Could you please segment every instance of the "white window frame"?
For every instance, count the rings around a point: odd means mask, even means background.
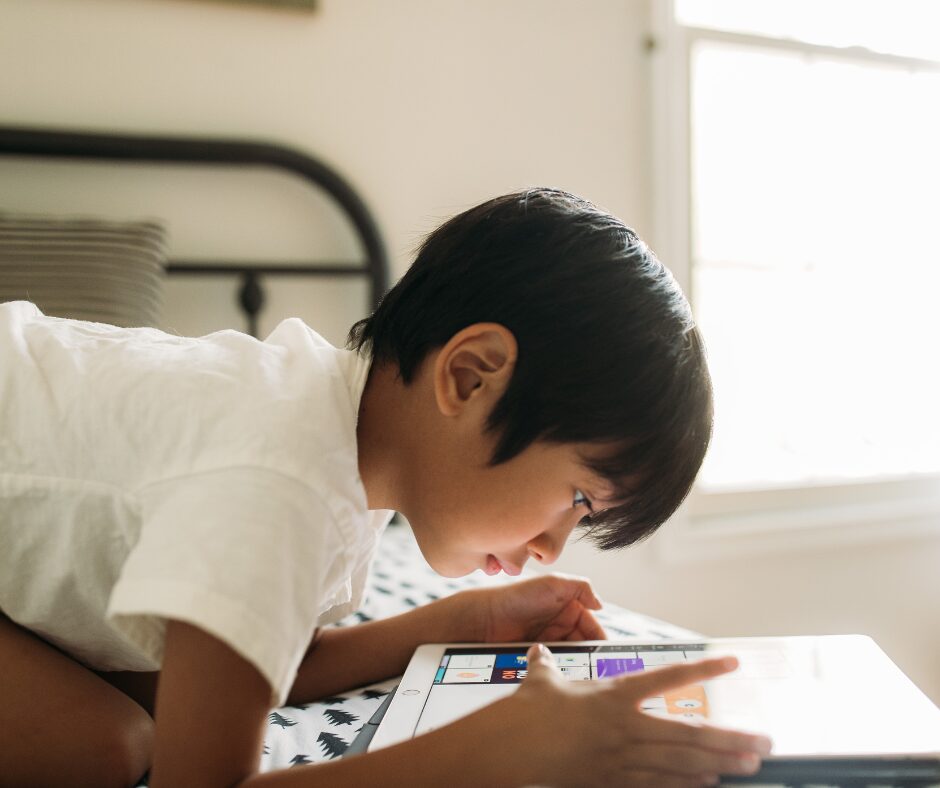
[[[940,475],[924,475],[919,477],[801,488],[759,489],[742,492],[707,492],[696,489],[656,540],[659,557],[667,563],[684,563],[785,551],[794,551],[940,535]],[[856,62],[900,63],[939,69],[938,63],[878,53],[860,48],[843,49],[753,35],[682,26],[675,19],[672,0],[652,0],[652,35],[649,42],[652,82],[653,246],[661,258],[666,261],[694,305],[691,234],[690,52],[694,43],[702,40],[747,44],[796,52],[848,58]]]

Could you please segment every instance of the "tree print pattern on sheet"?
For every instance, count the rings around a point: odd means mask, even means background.
[[[277,712],[272,712],[268,717],[270,724],[279,726],[283,728],[290,727],[297,725],[297,722],[283,716]]]
[[[327,758],[332,759],[339,757],[345,752],[348,747],[350,742],[333,733],[324,731],[320,733],[317,740]]]
[[[338,709],[326,709],[323,716],[334,726],[351,725],[355,722],[359,722],[359,717],[351,713]]]

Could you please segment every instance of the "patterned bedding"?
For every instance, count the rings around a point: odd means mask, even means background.
[[[386,694],[394,688],[398,680],[392,679],[381,683],[349,691],[311,703],[274,709],[269,716],[260,768],[264,772],[324,761],[342,756],[362,725],[378,708]],[[439,577],[424,561],[407,525],[391,525],[383,537],[373,569],[365,604],[360,610],[334,626],[348,626],[397,614],[468,587],[513,582],[503,576],[487,577],[479,573],[457,580]],[[608,604],[597,616],[612,638],[637,636],[654,639],[695,637],[697,633]]]

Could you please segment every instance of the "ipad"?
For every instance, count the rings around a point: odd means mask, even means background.
[[[927,785],[940,781],[940,710],[907,678],[869,637],[841,636],[650,641],[637,640],[548,643],[564,678],[573,682],[602,680],[708,657],[734,655],[741,664],[736,672],[644,700],[642,707],[649,714],[767,734],[775,744],[758,777],[765,780],[817,781],[853,779]],[[417,649],[371,740],[370,750],[392,745],[449,723],[515,691],[526,675],[526,644],[475,644],[428,644]],[[741,781],[757,782],[753,775]]]

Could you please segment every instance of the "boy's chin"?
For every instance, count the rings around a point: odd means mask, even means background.
[[[468,576],[481,567],[462,563],[457,560],[452,561],[440,560],[427,560],[430,566],[440,576],[454,579]]]
[[[441,576],[446,578],[453,579],[465,577],[472,574],[476,571],[476,567],[468,570],[444,569],[437,569],[436,567],[432,566],[436,573]]]

